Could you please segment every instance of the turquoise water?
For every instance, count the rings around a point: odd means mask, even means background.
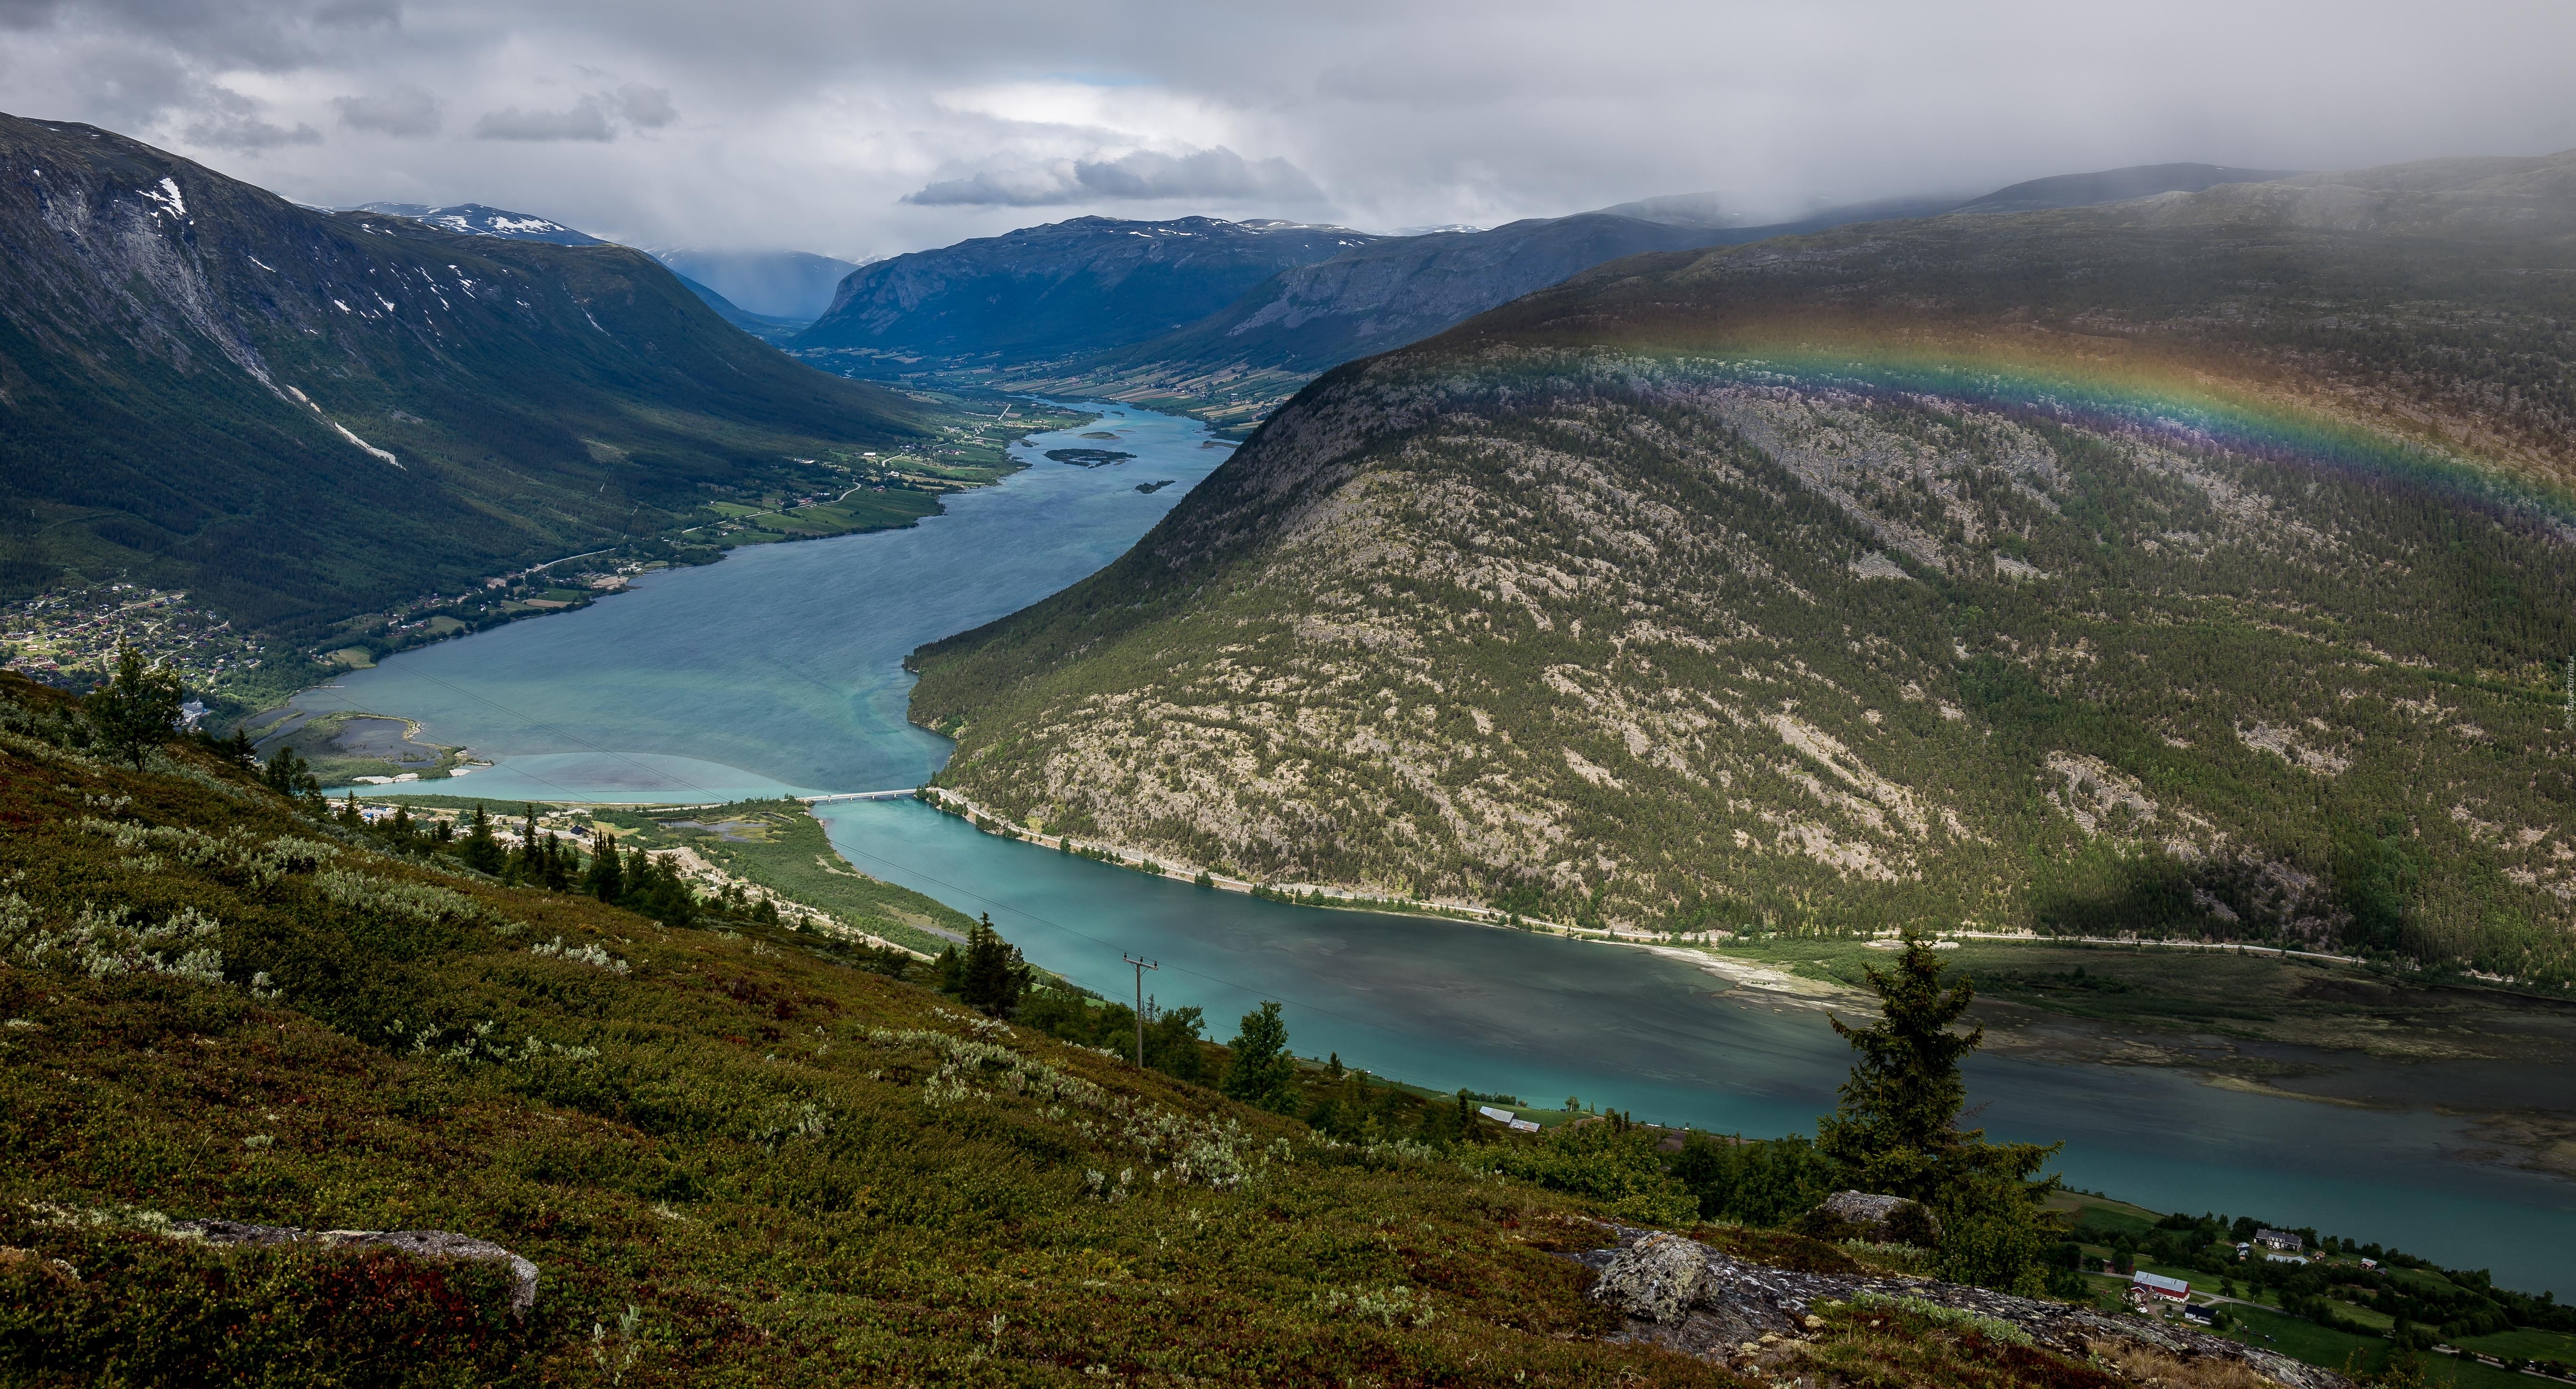
[[[1019,450],[1033,465],[1000,485],[949,496],[945,512],[902,531],[740,548],[712,567],[647,575],[625,592],[575,613],[529,620],[403,654],[294,701],[305,710],[360,708],[416,718],[436,743],[463,744],[499,764],[461,780],[413,789],[509,799],[705,800],[918,786],[946,760],[949,742],[905,722],[910,679],[899,663],[915,647],[1007,614],[1100,568],[1127,548],[1228,454],[1195,421],[1110,407],[1101,422],[1067,434],[1036,436]],[[1070,444],[1137,454],[1134,461],[1092,470],[1043,460],[1042,451]],[[1103,430],[1121,434],[1116,444],[1071,437]],[[1169,479],[1177,484],[1146,495],[1137,485]]]
[[[511,798],[680,801],[914,786],[941,765],[948,744],[904,722],[903,655],[923,643],[1013,611],[1114,559],[1223,457],[1194,423],[1128,409],[1101,422],[1137,460],[1095,471],[1042,461],[997,487],[949,498],[948,513],[908,530],[742,550],[711,567],[655,576],[594,607],[404,654],[298,701],[309,708],[361,708],[420,719],[432,740],[467,744],[500,764],[468,780],[416,788]],[[1778,1011],[1685,962],[1634,950],[1414,918],[1296,908],[1149,878],[987,835],[908,800],[818,806],[833,841],[858,867],[995,920],[1036,962],[1114,997],[1134,988],[1123,951],[1160,960],[1147,985],[1165,1005],[1206,1008],[1219,1039],[1261,998],[1285,1003],[1296,1047],[1428,1086],[1512,1092],[1535,1104],[1577,1098],[1663,1121],[1758,1135],[1806,1129],[1831,1105],[1849,1055],[1815,1012]],[[2576,1185],[2474,1158],[2484,1144],[2433,1105],[2447,1095],[2574,1107],[2562,1078],[2352,1060],[2337,1089],[2399,1100],[2404,1108],[2358,1109],[2221,1090],[2178,1071],[1987,1058],[1972,1063],[1972,1102],[1996,1137],[2068,1142],[2059,1167],[2072,1183],[2166,1208],[2242,1213],[2392,1243],[2446,1263],[2491,1268],[2506,1285],[2576,1291]],[[1032,440],[1029,451],[1097,443],[1059,435]],[[1134,486],[1168,477],[1179,485],[1143,495]]]

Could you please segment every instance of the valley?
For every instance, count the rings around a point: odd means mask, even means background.
[[[881,258],[621,241],[476,202],[306,206],[110,131],[0,117],[0,1040],[2,1378],[172,1383],[307,1364],[351,1382],[1631,1383],[2339,1389],[2507,1384],[2576,1350],[2576,738],[2576,152],[2307,172],[2161,163],[1747,221],[1715,193],[1402,233],[1153,211],[1175,178],[1322,193],[1296,165],[1221,149],[940,172],[900,201],[928,226],[981,227],[1103,187],[1136,205]],[[563,138],[617,161],[690,137],[669,92],[636,84],[473,124],[491,158]],[[403,120],[352,96],[330,140],[437,127],[427,93]]]
[[[2478,230],[2563,214],[2548,160],[2451,168],[2455,184],[2382,192],[2442,170],[2227,188],[2106,210],[1963,219],[1631,263],[1317,382],[1120,563],[1019,615],[923,649],[913,717],[960,740],[939,780],[1004,819],[1299,893],[1311,886],[1653,932],[1830,937],[1928,920],[1988,930],[2234,939],[2493,975],[2555,993],[2576,980],[2563,814],[2576,785],[2553,678],[2570,644],[2560,322],[2516,280],[2457,270],[2477,256],[2555,267],[2558,247]],[[2490,315],[2477,356],[2386,358],[2386,304],[2421,322]],[[2488,353],[2542,377],[2435,430],[2444,415]],[[2387,232],[2304,231],[2311,200],[2379,196]],[[2294,240],[2320,310],[2246,304],[2281,258]],[[1860,292],[1913,307],[1852,317],[1836,306]]]

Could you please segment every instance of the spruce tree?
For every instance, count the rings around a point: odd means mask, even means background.
[[[1016,1007],[1028,983],[1029,971],[1016,947],[1008,945],[993,928],[987,912],[971,929],[960,972],[959,997],[967,1004],[995,1016],[1004,1016]]]
[[[1956,1126],[1967,1097],[1960,1062],[1982,1042],[1982,1029],[1951,1031],[1975,996],[1969,981],[1948,982],[1930,942],[1910,932],[1893,971],[1867,970],[1868,984],[1881,1000],[1882,1019],[1865,1028],[1830,1020],[1858,1054],[1835,1114],[1820,1121],[1818,1146],[1845,1187],[1912,1198],[1931,1209],[1941,1222],[1941,1272],[1950,1279],[2034,1296],[2046,1290],[2045,1255],[2064,1235],[2041,1204],[2059,1180],[2034,1176],[2061,1145],[1986,1143],[1982,1132]]]
[[[605,829],[600,829],[594,842],[594,853],[584,879],[583,889],[603,902],[614,904],[623,897],[624,887],[620,855],[614,840]]]
[[[85,700],[85,711],[105,746],[140,770],[151,751],[169,738],[178,723],[183,692],[176,674],[160,667],[146,667],[140,654],[129,647],[120,649],[112,677]]]
[[[1241,1018],[1237,1035],[1229,1044],[1231,1056],[1221,1084],[1223,1093],[1256,1107],[1283,1114],[1294,1113],[1299,1101],[1294,1058],[1287,1052],[1288,1034],[1278,1002],[1267,1001]]]
[[[1882,1020],[1862,1029],[1829,1017],[1832,1027],[1858,1052],[1835,1114],[1819,1123],[1819,1148],[1842,1167],[1855,1189],[1931,1202],[1950,1173],[1948,1159],[1979,1134],[1962,1134],[1955,1126],[1966,1097],[1959,1062],[1982,1042],[1982,1027],[1961,1034],[1949,1031],[1974,998],[1968,981],[1945,986],[1942,966],[1928,942],[1910,935],[1893,971],[1866,970],[1868,985],[1882,999]]]
[[[505,866],[505,855],[493,834],[487,813],[479,803],[474,809],[468,834],[457,855],[468,866],[483,873],[498,874]]]

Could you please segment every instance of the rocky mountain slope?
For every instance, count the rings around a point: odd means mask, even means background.
[[[942,365],[1016,363],[1098,353],[1148,339],[1213,313],[1283,268],[1310,263],[1380,239],[1344,228],[1271,221],[1233,222],[1199,216],[1155,223],[1084,217],[871,263],[843,280],[828,310],[795,344],[806,351],[833,350],[860,361],[890,357]]]
[[[1715,228],[1588,212],[1565,218],[1526,220],[1479,232],[1448,233],[1381,241],[1282,272],[1212,317],[1133,348],[1118,361],[1314,371],[1344,361],[1418,340],[1477,313],[1610,260],[1643,252],[1704,246],[1729,233]]]
[[[363,204],[343,210],[409,218],[451,232],[570,246],[604,245],[608,242],[542,217],[469,203],[440,207],[417,204],[382,201]]]
[[[0,117],[0,548],[12,592],[74,577],[182,588],[244,627],[281,635],[428,591],[454,592],[499,569],[652,533],[666,516],[829,451],[918,439],[925,428],[911,399],[811,370],[738,333],[642,252],[445,230],[400,216],[318,213],[121,136],[77,125]]]
[[[1833,207],[1796,221],[1749,226],[1726,215],[1713,193],[1646,199],[1572,217],[1528,220],[1477,233],[1404,239],[1348,251],[1327,261],[1285,272],[1214,317],[1113,359],[1122,366],[1146,363],[1190,371],[1283,369],[1310,374],[1361,356],[1408,344],[1608,261],[1644,252],[1745,244],[1865,222],[1927,217],[1947,212],[2029,211],[2086,205],[2278,176],[2273,172],[2173,163],[2042,179],[2002,189],[1963,205],[1947,198],[1900,198]]]
[[[1317,380],[1120,562],[1049,602],[920,652],[914,717],[961,739],[944,781],[1007,816],[1282,885],[1327,884],[1648,929],[1827,931],[1925,921],[2076,932],[2173,932],[2373,952],[2536,980],[2576,981],[2576,846],[2565,842],[2576,748],[2559,687],[2575,639],[2576,155],[2459,161],[2228,186],[2084,210],[1935,219],[1615,263],[1421,344]]]

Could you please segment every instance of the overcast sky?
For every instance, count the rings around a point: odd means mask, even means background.
[[[1136,0],[193,0],[0,0],[0,109],[119,129],[307,203],[484,201],[638,244],[807,249],[861,259],[1086,213],[1296,217],[1378,229],[1559,214],[1649,195],[1719,189],[1759,221],[1820,202],[1991,187],[2046,174],[2180,160],[2266,167],[2345,167],[2456,153],[2534,154],[2576,146],[2576,3],[2262,0],[1950,0],[1946,3],[1692,0],[1323,0],[1254,4]]]

